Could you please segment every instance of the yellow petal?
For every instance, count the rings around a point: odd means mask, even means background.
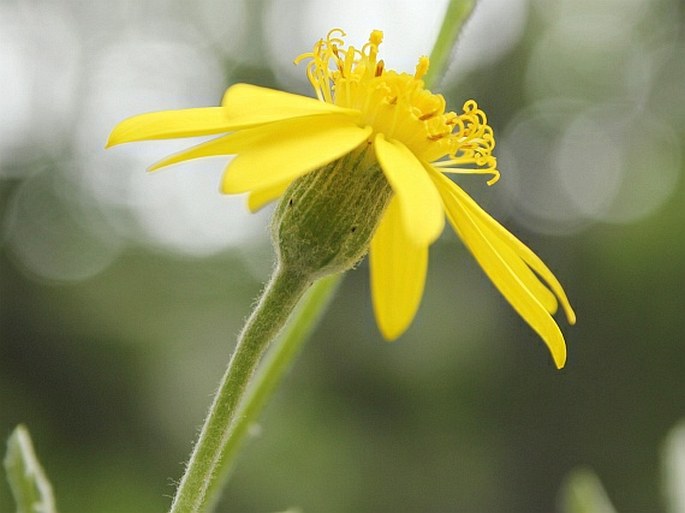
[[[502,239],[497,231],[493,230],[493,224],[497,224],[500,230],[507,231],[491,217],[464,191],[452,182],[445,180],[444,186],[449,188],[451,193],[460,199],[461,205],[474,215],[476,210],[481,214],[472,216],[478,226],[502,258],[538,301],[552,314],[556,313],[558,306],[558,301],[553,292],[542,283],[540,279],[531,269],[517,252],[508,239]],[[486,217],[490,222],[485,222]],[[510,234],[517,242],[521,243]]]
[[[503,241],[485,225],[474,216],[474,220],[498,253],[506,263],[519,278],[525,286],[550,314],[554,315],[558,308],[558,302],[556,296],[542,283],[538,277],[507,243]]]
[[[107,147],[122,143],[146,140],[150,140],[208,135],[231,131],[243,127],[239,124],[233,123],[227,116],[225,108],[219,107],[209,107],[155,112],[138,115],[125,119],[115,126],[108,139]]]
[[[176,153],[162,159],[148,167],[148,171],[155,171],[168,166],[189,160],[198,158],[233,154],[233,140],[234,136],[243,135],[250,130],[246,130],[237,133],[219,137],[194,146],[190,148]]]
[[[513,251],[544,280],[559,300],[566,314],[569,324],[575,324],[576,316],[562,286],[552,272],[534,252],[486,212],[464,191],[455,185],[452,189],[453,194],[457,197],[464,208],[468,209],[474,218],[480,223],[481,227],[486,226],[488,230]]]
[[[262,208],[272,201],[274,201],[284,193],[291,181],[287,181],[266,188],[253,190],[248,196],[248,207],[250,211],[254,213]]]
[[[459,188],[451,181],[438,173],[432,175],[443,199],[448,217],[456,232],[474,256],[481,267],[498,289],[522,318],[536,331],[547,345],[558,368],[564,367],[566,357],[566,348],[563,336],[557,324],[543,305],[526,286],[522,279],[497,250],[497,243],[493,244],[491,238],[492,234],[482,230],[476,217],[463,204],[461,195],[456,192]]]
[[[135,116],[125,119],[114,128],[107,143],[107,147],[127,142],[218,134],[294,118],[314,115],[339,114],[349,116],[355,123],[359,118],[359,111],[352,109],[346,109],[311,98],[246,84],[236,84],[228,89],[224,96],[222,107],[197,108],[154,112]]]
[[[223,178],[222,191],[226,193],[240,193],[258,189],[264,189],[286,182],[322,166],[350,152],[367,139],[371,132],[371,127],[362,128],[350,122],[348,117],[343,115],[327,115],[306,117],[263,126],[255,130],[259,130],[259,136],[244,145],[239,154],[229,165]]]
[[[293,120],[285,120],[277,123],[245,129],[204,142],[185,150],[176,153],[157,162],[147,169],[153,171],[175,164],[197,158],[236,154],[245,149],[249,149],[264,143],[264,139],[269,137],[277,130],[288,131],[292,125]],[[299,126],[300,121],[295,119],[295,126]]]
[[[309,97],[284,92],[272,89],[242,83],[231,86],[226,92],[222,101],[222,105],[226,110],[231,120],[255,124],[262,124],[297,117],[324,114],[344,114],[352,116],[357,121],[360,111],[344,108]]]
[[[372,239],[369,256],[370,265],[372,298],[375,314],[380,331],[387,340],[393,340],[400,336],[412,322],[420,303],[423,293],[428,260],[428,245],[415,245],[405,232],[399,200],[394,195]]]
[[[442,232],[444,225],[444,214],[440,197],[424,166],[411,151],[403,143],[393,140],[386,140],[382,134],[378,134],[374,141],[376,155],[387,179],[398,198],[401,215],[407,234],[416,245],[425,246],[433,242]]]
[[[299,130],[308,118],[289,119],[274,123],[246,129],[210,140],[174,154],[159,161],[148,168],[151,172],[175,164],[189,160],[198,158],[225,155],[233,155],[269,143],[268,141],[277,136],[273,134],[289,133],[293,130]],[[336,123],[341,120],[347,122],[345,118],[337,115],[325,117],[321,116],[314,119],[319,126],[326,126],[330,123]]]

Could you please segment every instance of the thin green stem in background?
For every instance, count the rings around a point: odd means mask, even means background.
[[[476,0],[450,0],[443,21],[441,28],[431,53],[430,58],[430,66],[424,80],[426,87],[430,88],[436,84],[446,71],[458,37],[464,24],[472,12],[476,4]]]

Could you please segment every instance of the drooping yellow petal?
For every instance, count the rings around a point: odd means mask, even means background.
[[[409,149],[399,141],[386,139],[382,134],[378,134],[374,141],[376,156],[391,187],[398,198],[402,221],[408,236],[417,246],[425,246],[435,241],[442,231],[444,226],[444,215],[440,198],[435,186],[429,177],[423,165]]]
[[[223,96],[222,104],[231,120],[257,125],[292,118],[324,114],[342,114],[351,116],[356,121],[359,117],[359,111],[352,109],[348,109],[313,98],[248,84],[241,83],[231,86]]]
[[[554,315],[558,308],[558,302],[556,297],[551,290],[544,285],[539,278],[511,247],[510,245],[503,241],[484,224],[474,216],[474,221],[476,221],[480,229],[503,259],[525,286],[550,314]]]
[[[406,234],[399,199],[395,195],[391,200],[371,242],[369,255],[372,299],[375,314],[380,331],[386,340],[393,340],[400,336],[412,322],[422,298],[428,261],[428,246],[415,244]]]
[[[253,213],[258,211],[272,201],[274,201],[284,193],[291,181],[287,181],[262,189],[254,189],[248,196],[248,208]]]
[[[490,238],[493,235],[482,230],[476,217],[463,205],[461,196],[454,193],[459,187],[441,174],[436,173],[432,175],[443,199],[448,217],[456,232],[474,256],[481,267],[498,289],[522,318],[536,331],[547,345],[558,368],[564,367],[566,357],[566,348],[563,336],[557,324],[543,305],[526,286],[521,278],[497,249],[497,243],[493,244]]]
[[[229,165],[224,175],[222,186],[222,191],[229,194],[246,192],[256,189],[264,189],[286,182],[322,166],[350,152],[367,139],[371,132],[371,127],[362,128],[350,122],[348,117],[343,115],[329,115],[325,116],[311,116],[263,126],[256,130],[260,130],[260,135],[240,149],[240,153]]]
[[[545,308],[551,314],[557,313],[558,305],[557,298],[551,290],[547,288],[516,251],[509,241],[501,238],[498,233],[493,230],[490,223],[485,223],[481,217],[474,215],[473,219],[497,252],[533,295]],[[444,180],[444,186],[449,188],[452,194],[462,199],[462,206],[468,209],[473,213],[473,209],[477,209],[493,223],[498,223],[478,206],[468,194],[451,181]],[[431,177],[435,174],[431,169]],[[505,230],[500,224],[500,229]]]
[[[117,124],[110,134],[106,147],[128,142],[209,135],[236,130],[246,125],[232,122],[227,115],[225,109],[221,107],[209,107],[155,112],[138,115],[126,119]]]
[[[544,280],[559,300],[570,325],[576,323],[576,316],[564,290],[562,286],[552,272],[536,254],[522,242],[486,212],[463,190],[454,184],[451,189],[453,194],[458,198],[462,206],[467,209],[482,227],[486,226],[488,230],[513,251]]]

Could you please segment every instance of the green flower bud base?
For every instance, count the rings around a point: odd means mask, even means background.
[[[326,275],[342,272],[354,267],[367,253],[370,241],[391,196],[392,191],[380,168],[365,146],[354,152],[296,180],[287,190],[274,215],[272,223],[272,234],[280,264],[316,279]]]

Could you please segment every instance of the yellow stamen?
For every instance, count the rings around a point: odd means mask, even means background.
[[[420,80],[425,76],[428,70],[429,66],[429,58],[425,56],[421,56],[417,64],[414,77],[415,79]]]
[[[383,32],[379,30],[373,30],[370,35],[369,42],[373,45],[377,47],[378,46],[382,43],[383,37]]]
[[[383,33],[377,30],[372,32],[367,43],[358,49],[353,46],[345,46],[343,30],[334,29],[323,39],[317,42],[312,51],[297,57],[296,64],[308,58],[307,75],[318,98],[322,101],[360,111],[360,126],[370,126],[373,132],[368,140],[373,140],[375,134],[383,134],[386,138],[400,141],[420,159],[437,167],[445,172],[490,174],[494,177],[487,183],[495,183],[499,177],[492,151],[495,143],[492,130],[487,124],[487,117],[472,99],[464,104],[463,113],[445,112],[446,104],[444,98],[425,89],[422,79],[427,73],[430,62],[428,57],[420,57],[413,75],[385,69],[384,61],[377,59],[379,46],[383,39]]]

